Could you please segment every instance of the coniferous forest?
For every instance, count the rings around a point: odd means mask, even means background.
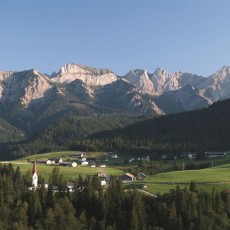
[[[136,153],[140,154],[146,153],[152,156],[153,159],[161,154],[180,154],[184,151],[203,151],[225,151],[230,149],[230,144],[229,140],[230,136],[230,100],[228,100],[217,102],[208,108],[175,114],[168,115],[135,123],[127,126],[123,128],[110,131],[103,131],[92,135],[88,138],[83,140],[72,142],[72,149],[81,149],[102,150],[123,152],[126,153]]]
[[[118,179],[112,176],[108,187],[103,190],[96,176],[83,179],[81,176],[73,182],[75,189],[71,193],[67,191],[67,183],[56,167],[49,178],[49,188],[46,190],[43,178],[39,178],[40,187],[35,190],[27,190],[31,185],[31,171],[22,176],[19,168],[14,169],[12,165],[0,165],[0,229],[20,230],[33,229],[51,229],[104,230],[129,230],[173,229],[177,230],[184,229],[217,230],[230,229],[230,199],[229,195],[215,191],[209,192],[200,190],[197,186],[195,182],[191,182],[190,186],[183,188],[177,187],[168,193],[154,197],[146,195],[137,190],[124,190]],[[53,186],[57,187],[59,192],[52,191]]]
[[[131,116],[126,114],[102,115],[94,117],[71,117],[52,124],[46,128],[23,142],[5,143],[0,144],[1,159],[11,159],[33,154],[62,150],[103,151],[113,151],[132,154],[146,154],[150,155],[152,159],[158,158],[163,154],[170,154],[175,155],[185,151],[205,152],[206,151],[225,151],[230,149],[230,124],[229,120],[230,114],[230,98],[228,100],[217,102],[207,108],[193,111],[167,115],[150,119],[135,115]],[[131,124],[125,127],[125,124]]]

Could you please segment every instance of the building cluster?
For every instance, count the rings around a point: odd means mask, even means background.
[[[132,175],[131,173],[126,173],[123,175],[118,177],[118,181],[119,180],[123,183],[129,183],[133,182],[137,180],[144,180],[146,177],[147,176],[143,173],[138,173],[137,176]],[[39,187],[38,182],[37,162],[38,161],[33,161],[32,180],[32,187],[28,188],[31,190],[36,189]],[[110,176],[108,175],[102,170],[97,175],[100,179],[100,185],[103,186],[107,185],[108,184],[110,180]],[[74,190],[74,186],[71,182],[67,184],[68,191],[71,192]],[[54,192],[60,192],[56,186],[53,189]],[[65,164],[65,162],[60,162],[59,160],[59,165]],[[48,188],[49,184],[45,184],[45,187]],[[57,161],[54,161],[55,163],[56,165]],[[40,163],[39,160],[38,162]],[[69,167],[69,164],[68,165]]]
[[[65,166],[74,167],[81,166],[100,167],[106,167],[106,164],[108,160],[107,158],[86,158],[83,153],[78,153],[80,154],[72,154],[68,156],[68,161],[63,161],[63,159],[59,157],[51,158],[50,158],[46,160],[37,160],[36,162],[37,164],[54,165]],[[32,162],[33,164],[33,161]]]
[[[188,159],[196,159],[198,158],[200,153],[196,152],[185,152],[177,156],[174,156],[165,154],[161,156],[162,160],[175,160],[179,158]],[[211,158],[224,157],[226,156],[226,152],[219,152],[211,151],[207,151],[203,153],[203,156],[207,158]]]

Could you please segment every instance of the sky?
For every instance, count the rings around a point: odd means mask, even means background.
[[[230,65],[230,0],[224,0],[41,0],[37,1],[25,0],[9,0],[0,2],[0,70],[20,71],[34,68],[43,73],[51,73],[58,70],[65,64],[70,63],[83,64],[87,66],[110,69],[119,75],[124,75],[132,69],[146,69],[149,73],[153,73],[157,67],[163,68],[170,73],[177,71],[192,73],[206,77],[212,74],[224,65]]]

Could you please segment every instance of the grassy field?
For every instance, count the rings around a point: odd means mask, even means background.
[[[93,175],[101,171],[99,167],[93,168],[92,168],[88,166],[81,166],[74,168],[75,167],[70,167],[58,166],[48,165],[38,164],[37,167],[38,175],[44,177],[46,181],[47,180],[51,174],[54,167],[58,167],[59,168],[61,173],[63,174],[65,179],[69,180],[77,178],[80,174],[84,177],[89,175]],[[19,165],[21,173],[24,174],[30,170],[31,172],[32,170],[33,164],[31,163],[24,163],[16,161],[12,162],[11,162],[14,166],[15,170]],[[120,170],[115,168],[107,167],[102,169],[104,170],[103,171],[109,175],[120,175],[124,172]],[[7,163],[9,162],[4,162]]]
[[[230,182],[230,164],[225,164],[227,165],[223,165],[210,168],[206,169],[197,170],[193,170],[175,171],[157,174],[150,176],[145,180],[148,182],[169,182],[176,183],[185,182],[189,182],[193,180],[197,182]]]
[[[167,192],[171,189],[175,189],[178,183],[180,188],[184,188],[186,185],[189,189],[189,184],[192,180],[198,183],[198,186],[202,189],[211,191],[215,186],[215,189],[220,191],[226,189],[230,189],[230,159],[229,154],[226,158],[213,159],[209,159],[210,163],[215,167],[204,169],[198,170],[194,170],[174,171],[156,174],[155,175],[147,176],[146,180],[142,182],[146,183],[147,187],[146,191],[156,194],[160,193],[161,194]],[[19,166],[22,173],[28,172],[28,170],[32,171],[32,163],[28,163],[34,159],[39,160],[44,160],[49,158],[60,157],[65,161],[69,159],[68,156],[69,154],[80,153],[76,151],[63,151],[61,152],[57,152],[34,155],[22,158],[11,162],[15,168]],[[60,166],[55,166],[58,167],[63,174],[66,180],[73,179],[77,178],[80,174],[84,177],[88,175],[93,175],[99,172],[101,168],[92,168],[88,166],[81,166],[76,168]],[[110,159],[106,168],[103,168],[104,172],[110,175],[121,175],[126,168],[137,167],[133,164],[125,164],[125,160],[130,158],[126,156],[119,155],[119,159]],[[38,174],[43,177],[47,180],[52,172],[54,165],[51,166],[40,164],[37,165]],[[84,157],[101,157],[106,156],[101,152],[88,152],[84,153]],[[139,188],[141,187],[141,183],[137,181],[137,184],[131,185],[131,187],[136,186]],[[184,162],[180,160],[176,163],[182,164]],[[207,183],[213,182],[216,184],[205,184]],[[168,162],[169,165],[174,162]],[[158,184],[161,182],[166,184]],[[224,182],[226,183],[219,183]]]
[[[52,173],[53,167],[59,167],[60,171],[64,176],[64,178],[68,180],[77,178],[80,174],[84,177],[89,175],[93,175],[101,171],[100,167],[92,168],[88,166],[80,166],[75,168],[73,167],[57,166],[51,165],[37,164],[37,169],[39,176],[40,176],[44,177],[46,181]],[[62,158],[63,161],[69,160],[68,155],[73,154],[80,153],[76,151],[64,151],[60,152],[56,152],[40,154],[28,156],[20,159],[9,162],[13,164],[15,169],[18,165],[22,174],[24,174],[29,171],[28,170],[32,171],[33,164],[28,162],[30,162],[34,160],[34,159],[39,160],[46,160],[49,158],[53,158],[58,157]],[[106,174],[111,175],[119,175],[123,174],[123,170],[112,167],[105,167],[107,168],[103,168],[103,170]],[[100,157],[104,156],[102,152],[86,152],[88,153],[84,153],[84,157]],[[8,162],[0,162],[3,163],[10,163]]]
[[[181,188],[184,188],[185,186],[189,187],[189,183],[192,181],[198,182],[198,186],[202,189],[211,191],[214,187],[217,190],[221,191],[225,189],[230,189],[230,164],[226,164],[206,169],[197,170],[193,170],[175,171],[157,174],[150,176],[146,178],[145,182],[151,182],[147,184],[147,191],[155,194],[158,193],[163,193],[167,192],[171,189],[175,189],[178,183]],[[162,182],[166,183],[168,184],[156,184]],[[209,183],[214,182],[214,184],[206,184],[207,181]],[[188,183],[186,185],[182,183]]]
[[[74,151],[63,151],[59,152],[53,152],[41,154],[38,154],[24,157],[18,160],[13,161],[16,162],[26,162],[34,160],[34,159],[39,160],[45,160],[49,158],[54,158],[59,157],[63,159],[63,161],[65,161],[69,159],[68,155],[81,153],[82,152]],[[85,153],[84,151],[84,157],[100,157],[104,156],[102,152],[89,152]]]

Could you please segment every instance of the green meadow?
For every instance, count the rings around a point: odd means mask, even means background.
[[[63,161],[65,161],[69,159],[68,155],[74,154],[78,154],[83,152],[75,151],[61,151],[59,152],[53,152],[41,154],[32,155],[24,157],[20,159],[13,161],[16,162],[24,162],[33,161],[34,159],[39,160],[45,160],[49,158],[54,158],[59,157],[63,159]],[[100,157],[104,156],[102,152],[89,152],[85,153],[84,151],[84,157]]]
[[[63,175],[65,179],[69,180],[76,179],[80,174],[84,177],[92,175],[99,173],[101,169],[98,167],[92,168],[88,166],[68,167],[64,166],[60,166],[37,164],[37,167],[38,175],[42,177],[46,180],[48,180],[48,179],[51,174],[54,167],[58,167],[60,171]],[[9,162],[13,164],[15,169],[20,166],[20,170],[23,175],[29,171],[33,172],[32,171],[33,165],[32,163],[24,163],[13,161],[15,162]],[[107,167],[102,169],[106,174],[111,175],[121,175],[123,172],[120,170],[115,168]],[[9,163],[7,162],[1,162],[4,163]]]
[[[224,164],[226,165],[221,165],[214,167],[206,169],[196,170],[192,170],[176,171],[161,173],[150,176],[148,176],[144,182],[150,182],[145,184],[148,186],[146,190],[154,194],[161,193],[161,194],[167,192],[171,189],[175,189],[178,184],[181,188],[185,188],[185,187],[189,188],[189,182],[193,181],[197,182],[197,186],[201,189],[207,190],[211,191],[213,188],[220,191],[230,188],[230,164]],[[157,184],[161,182],[165,183],[167,184]]]
[[[226,164],[224,165],[218,166],[210,168],[197,170],[191,170],[175,171],[163,173],[156,174],[151,176],[148,176],[146,180],[148,182],[163,182],[182,183],[186,182],[187,183],[193,180],[193,181],[200,182],[230,182],[230,164]]]
[[[185,187],[189,188],[190,181],[197,181],[197,186],[201,189],[208,190],[210,191],[214,188],[220,191],[230,188],[230,165],[229,159],[228,155],[225,159],[214,159],[212,163],[215,167],[205,169],[197,170],[193,170],[173,171],[151,175],[148,175],[144,181],[138,181],[129,186],[134,187],[140,188],[143,183],[147,186],[146,191],[155,194],[162,194],[169,191],[171,189],[175,189],[178,184],[182,190]],[[54,167],[58,167],[63,175],[65,179],[70,180],[74,179],[81,175],[84,177],[96,174],[102,170],[109,175],[122,175],[127,168],[132,167],[136,167],[132,164],[124,164],[125,159],[129,159],[129,156],[119,156],[119,159],[110,159],[108,163],[106,168],[101,169],[98,167],[92,168],[88,166],[69,167],[61,166],[37,164],[37,170],[39,175],[47,180],[51,174]],[[72,160],[67,156],[76,153],[80,153],[76,151],[63,151],[61,152],[57,152],[33,155],[9,162],[14,165],[15,169],[18,165],[22,174],[32,171],[33,164],[29,162],[35,159],[38,160],[45,160],[49,158],[59,157],[63,159],[63,161]],[[103,152],[88,152],[83,154],[86,157],[101,157],[105,156]],[[118,164],[114,164],[115,161]]]
[[[51,174],[54,167],[58,167],[60,171],[63,175],[65,179],[70,180],[74,179],[81,175],[84,177],[96,174],[100,172],[102,170],[98,167],[92,168],[88,166],[68,167],[64,166],[52,165],[37,164],[37,167],[38,175],[42,177],[46,180],[48,180],[48,179]],[[59,157],[63,159],[63,161],[72,160],[70,159],[69,159],[68,155],[80,153],[76,151],[62,151],[60,152],[54,152],[34,155],[28,156],[23,158],[8,162],[0,162],[3,163],[9,163],[13,164],[15,169],[19,166],[20,168],[21,173],[24,174],[31,170],[32,173],[33,163],[29,163],[35,159],[38,160],[47,160],[48,158],[52,158]],[[105,167],[107,168],[103,168],[103,170],[106,174],[111,175],[122,175],[123,171],[119,169],[112,167]],[[84,153],[84,157],[100,157],[104,156],[102,152],[86,152],[88,153]]]

